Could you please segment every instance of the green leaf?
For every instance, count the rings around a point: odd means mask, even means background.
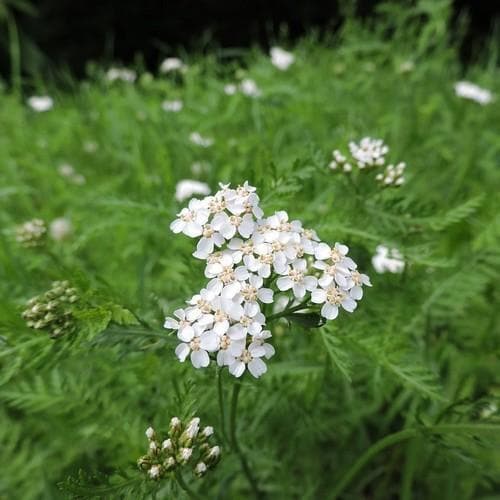
[[[86,336],[88,339],[92,339],[96,335],[106,329],[113,316],[112,312],[109,309],[101,307],[94,308],[81,311],[75,312],[75,316],[80,323],[79,334]]]
[[[111,320],[116,323],[122,325],[138,325],[139,322],[132,312],[125,308],[121,306],[116,304],[112,304],[110,308],[111,314]]]

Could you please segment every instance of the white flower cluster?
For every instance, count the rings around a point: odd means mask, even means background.
[[[386,272],[395,273],[402,273],[405,267],[405,262],[400,252],[395,248],[389,248],[383,245],[378,245],[376,249],[376,254],[372,258],[372,264],[377,273],[381,274]]]
[[[270,51],[271,63],[277,68],[283,71],[287,70],[295,61],[295,57],[292,53],[285,50],[279,47],[272,47]]]
[[[262,93],[257,84],[254,80],[247,78],[240,81],[239,85],[232,83],[226,84],[224,87],[224,91],[226,95],[234,95],[240,92],[245,95],[249,97],[255,98],[260,97]]]
[[[304,228],[299,220],[290,221],[286,211],[279,211],[269,217],[264,217],[255,188],[246,182],[235,189],[221,183],[219,192],[202,200],[192,199],[169,226],[174,233],[182,233],[192,238],[199,238],[194,256],[206,261],[205,275],[209,280],[206,287],[187,301],[188,307],[174,311],[175,318],[166,317],[165,328],[176,330],[181,343],[176,347],[176,355],[182,363],[189,356],[194,368],[207,367],[210,363],[210,354],[214,352],[218,366],[228,366],[231,374],[239,378],[247,368],[256,379],[268,370],[264,361],[274,355],[274,348],[268,342],[272,335],[265,327],[264,306],[274,302],[276,293],[282,292],[286,297],[287,307],[294,304],[293,311],[315,308],[328,320],[336,319],[340,308],[352,313],[363,294],[362,285],[371,286],[368,276],[358,272],[356,263],[348,256],[348,246],[337,243],[332,247],[320,241],[315,231]]]
[[[404,173],[406,166],[406,162],[401,162],[393,166],[392,163],[386,167],[384,173],[380,173],[376,175],[376,180],[380,182],[383,185],[388,186],[392,185],[397,186],[401,185],[405,182]]]
[[[44,242],[47,231],[46,223],[42,219],[35,218],[24,223],[16,227],[16,241],[25,247],[34,247],[41,246]]]
[[[160,72],[165,74],[178,71],[183,72],[187,71],[187,66],[181,59],[174,57],[170,57],[163,60],[160,66]]]
[[[385,162],[385,156],[389,151],[388,146],[384,144],[383,140],[379,139],[373,139],[369,137],[365,137],[358,143],[353,141],[349,142],[349,149],[352,156],[360,169],[373,166],[382,166]]]
[[[187,179],[183,179],[176,184],[175,199],[180,202],[192,197],[194,195],[200,194],[205,196],[210,194],[210,187],[205,183],[195,180]]]
[[[172,100],[170,101],[166,100],[162,102],[161,107],[164,111],[169,112],[180,112],[183,108],[183,102],[180,100]]]
[[[195,131],[190,134],[189,139],[192,143],[196,145],[204,148],[208,148],[214,144],[214,140],[212,138],[204,137],[199,133],[199,132]]]
[[[106,73],[106,80],[112,82],[119,80],[128,83],[132,83],[136,80],[137,76],[136,72],[132,70],[125,68],[121,68],[111,67]]]
[[[455,92],[457,96],[467,99],[472,100],[482,105],[489,104],[493,99],[493,94],[489,90],[482,88],[475,84],[470,82],[464,81],[458,81],[454,86]]]
[[[337,149],[332,152],[332,159],[328,165],[330,169],[350,173],[353,169],[353,165],[357,165],[358,169],[363,170],[369,168],[377,168],[385,165],[386,160],[386,156],[389,152],[389,147],[384,143],[382,139],[374,139],[369,137],[365,137],[358,143],[351,141],[348,143],[350,155],[347,156]],[[382,186],[400,186],[405,182],[404,173],[406,166],[405,162],[400,162],[395,165],[391,164],[387,165],[383,173],[378,173],[375,178]]]
[[[37,112],[44,112],[49,110],[53,108],[54,103],[53,99],[49,96],[32,96],[26,100],[31,109]]]

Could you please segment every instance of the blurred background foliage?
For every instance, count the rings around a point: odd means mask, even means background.
[[[138,61],[136,83],[106,80],[104,66],[89,63],[84,80],[65,79],[63,87],[41,76],[28,81],[37,93],[53,96],[54,109],[37,114],[21,99],[23,71],[16,69],[0,94],[0,320],[0,497],[44,499],[100,496],[104,498],[180,498],[182,494],[169,482],[156,485],[142,480],[134,462],[147,448],[144,431],[149,424],[164,430],[171,416],[199,415],[206,424],[218,426],[215,370],[197,370],[179,363],[173,353],[174,339],[161,329],[163,318],[203,285],[202,265],[191,258],[192,241],[170,234],[168,225],[182,205],[173,198],[177,181],[194,177],[217,189],[218,181],[256,184],[266,212],[283,208],[317,230],[323,240],[348,244],[359,267],[371,276],[373,284],[354,315],[345,315],[320,330],[278,324],[274,332],[277,354],[262,380],[244,380],[238,431],[263,490],[272,498],[414,498],[461,499],[496,498],[500,493],[500,341],[498,321],[499,222],[497,196],[499,182],[500,130],[498,97],[487,107],[456,97],[452,85],[464,76],[500,95],[496,39],[464,70],[450,25],[452,9],[448,2],[417,2],[414,7],[383,3],[375,22],[348,16],[333,37],[310,34],[291,46],[297,61],[287,72],[279,72],[258,48],[242,51],[237,59],[225,59],[223,49],[184,55],[189,70],[182,76],[157,76]],[[53,280],[66,279],[79,288],[92,307],[76,333],[56,340],[27,327],[21,316],[26,300],[49,289]],[[328,170],[331,151],[365,135],[383,138],[391,148],[390,159],[407,161],[407,183],[399,189],[381,190],[370,177],[350,177]],[[248,498],[249,490],[233,456],[228,453],[214,472],[193,486],[205,498]],[[74,232],[62,242],[48,239],[43,247],[24,250],[15,240],[14,227],[37,216],[48,223],[61,216],[70,219]],[[399,248],[406,261],[405,273],[376,275],[370,259],[380,243]],[[225,83],[252,77],[263,93],[259,99],[223,93]],[[1,19],[10,26],[9,51],[15,60],[20,30],[12,27],[12,12],[26,4],[11,2]],[[188,141],[192,130],[214,139],[214,146],[204,149]],[[185,107],[178,113],[167,113],[160,107],[164,99],[181,99]],[[61,165],[70,165],[84,183],[61,174]]]

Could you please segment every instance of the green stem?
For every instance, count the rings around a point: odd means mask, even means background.
[[[267,322],[272,321],[277,319],[283,317],[287,316],[295,312],[305,309],[307,309],[307,300],[291,308],[288,308],[278,313],[276,313],[267,317]]]
[[[218,399],[220,418],[220,426],[222,435],[225,442],[229,441],[226,434],[225,412],[224,401],[223,387],[222,374],[222,368],[217,366],[217,379],[218,395]]]
[[[230,436],[232,448],[238,456],[243,472],[246,477],[255,498],[260,499],[265,498],[265,495],[260,491],[255,477],[250,468],[247,460],[238,442],[236,432],[236,422],[238,398],[242,384],[238,382],[234,385],[231,403],[230,414]]]
[[[189,498],[196,500],[202,500],[202,498],[194,491],[190,488],[184,480],[182,474],[178,471],[175,472],[175,477],[177,481],[177,482],[182,490],[185,491]]]
[[[14,92],[17,96],[21,96],[21,56],[19,34],[16,22],[14,16],[8,12],[6,18],[8,33],[9,52],[11,68],[11,84]]]
[[[402,441],[413,438],[418,435],[418,430],[414,428],[407,429],[391,434],[383,438],[370,447],[360,457],[349,469],[334,489],[330,497],[333,500],[339,497],[339,496],[364,466],[375,456],[384,449]]]

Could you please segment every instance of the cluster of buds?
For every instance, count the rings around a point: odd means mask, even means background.
[[[46,224],[43,220],[39,219],[34,219],[24,223],[20,225],[16,228],[16,241],[22,245],[31,248],[41,246],[44,242],[46,236],[47,230]]]
[[[386,167],[384,173],[380,173],[376,175],[376,180],[380,182],[384,186],[398,186],[402,185],[405,181],[404,175],[404,171],[406,167],[406,162],[401,162],[393,166],[392,163]]]
[[[339,150],[334,150],[332,153],[333,160],[329,163],[329,168],[335,171],[341,171],[345,173],[350,173],[353,169],[353,165],[357,166],[359,170],[378,168],[384,166],[386,161],[386,156],[389,152],[389,147],[380,139],[374,139],[369,137],[365,137],[358,143],[352,141],[348,143],[349,150],[349,154],[345,155]],[[375,178],[382,186],[400,186],[405,182],[404,173],[406,165],[403,161],[395,165],[389,164],[382,173],[378,173]]]
[[[341,169],[345,172],[349,172],[352,171],[352,165],[348,162],[346,157],[338,150],[334,150],[332,153],[333,160],[329,163],[329,167],[333,170]]]
[[[39,330],[48,330],[52,338],[60,337],[66,334],[72,333],[75,327],[75,322],[72,311],[72,305],[79,300],[76,288],[71,287],[68,281],[57,281],[52,284],[51,289],[41,295],[34,297],[28,301],[27,306],[22,315],[29,327]]]
[[[202,477],[210,469],[216,466],[220,458],[221,452],[220,447],[210,443],[214,431],[212,427],[208,426],[200,428],[200,419],[195,417],[185,424],[177,417],[173,417],[170,422],[168,436],[164,439],[160,438],[152,427],[148,428],[145,433],[149,443],[148,453],[138,459],[138,466],[152,479],[158,480],[162,478],[168,473],[176,470],[189,468],[196,477]]]

